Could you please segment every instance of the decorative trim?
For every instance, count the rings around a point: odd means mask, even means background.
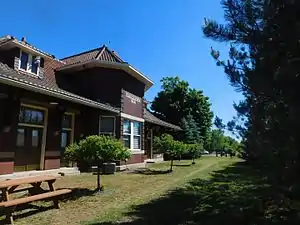
[[[143,150],[132,150],[130,149],[132,154],[134,155],[137,154],[143,154],[146,152]]]
[[[61,153],[60,151],[45,151],[45,157],[60,157]]]
[[[0,158],[14,158],[15,154],[15,152],[0,152]]]
[[[137,117],[124,113],[120,113],[120,116],[124,118],[139,122],[143,122],[144,124],[145,120],[142,118]]]

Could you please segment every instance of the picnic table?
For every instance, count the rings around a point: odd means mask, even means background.
[[[48,199],[53,197],[53,204],[55,208],[59,208],[58,199],[54,197],[69,193],[72,191],[69,189],[65,189],[55,190],[53,185],[55,181],[56,181],[58,177],[52,176],[30,176],[32,177],[21,178],[2,181],[0,183],[0,190],[2,193],[2,199],[0,202],[0,208],[6,208],[6,220],[12,224],[13,224],[13,212],[18,205],[29,203],[35,201]],[[10,194],[17,192],[26,191],[28,190],[30,196],[13,199],[10,198]],[[48,183],[49,190],[46,190],[41,187],[41,184],[44,182]],[[19,187],[25,185],[30,185],[30,187],[21,188]]]

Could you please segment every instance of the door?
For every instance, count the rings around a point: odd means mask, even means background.
[[[40,164],[42,147],[43,136],[44,126],[44,111],[22,106],[20,112],[18,127],[17,132],[14,167],[15,167],[14,171],[23,171],[36,170],[40,168]]]

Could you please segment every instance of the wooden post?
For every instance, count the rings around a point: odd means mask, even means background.
[[[51,192],[54,191],[55,191],[53,184],[55,182],[52,180],[50,181],[48,181],[48,185]],[[58,199],[55,197],[53,201],[54,207],[58,209],[59,209]]]
[[[153,130],[154,129],[150,128],[150,157],[152,160],[153,156]]]

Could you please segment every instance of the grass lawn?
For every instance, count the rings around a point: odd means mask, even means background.
[[[111,224],[128,223],[142,222],[136,224],[169,224],[158,222],[163,218],[153,218],[154,221],[145,223],[139,220],[139,215],[135,215],[136,208],[143,205],[151,204],[154,201],[161,199],[170,194],[173,190],[184,187],[188,182],[199,178],[204,179],[209,178],[211,172],[217,170],[223,169],[233,163],[237,162],[238,159],[223,158],[210,156],[206,156],[196,161],[196,165],[188,166],[191,161],[176,161],[173,173],[168,174],[159,172],[169,169],[169,163],[153,164],[148,166],[151,170],[145,173],[132,173],[124,172],[113,175],[106,175],[101,176],[101,181],[105,188],[104,192],[100,194],[94,194],[94,190],[96,185],[96,176],[91,174],[84,174],[76,176],[63,177],[56,182],[56,188],[73,188],[73,194],[68,200],[61,202],[61,209],[48,209],[52,202],[38,202],[33,204],[29,207],[20,210],[15,213],[15,225],[28,224],[39,225],[72,224]],[[179,201],[174,203],[179,205],[184,202]],[[161,212],[168,209],[160,207]],[[151,210],[156,211],[153,207]],[[33,209],[32,205],[36,206]]]

